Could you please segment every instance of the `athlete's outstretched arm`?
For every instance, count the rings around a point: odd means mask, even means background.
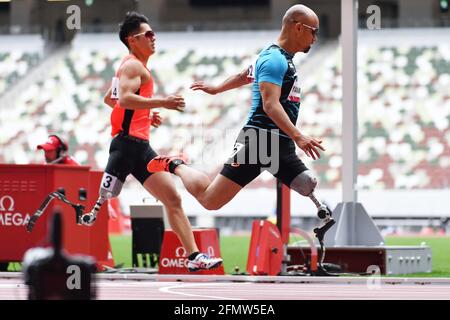
[[[121,70],[121,74],[119,80],[119,103],[121,107],[128,109],[148,109],[161,107],[182,112],[185,106],[185,102],[183,97],[178,95],[173,95],[163,98],[148,98],[140,96],[137,92],[141,86],[142,64],[138,61],[132,60],[124,63]]]
[[[201,90],[207,93],[212,95],[233,89],[251,83],[254,79],[247,77],[248,69],[245,70],[237,74],[231,76],[218,85],[217,86],[209,85],[201,81],[194,82],[190,87],[193,90]]]
[[[318,149],[325,150],[321,145],[322,140],[316,139],[303,135],[298,129],[290,120],[283,108],[279,100],[281,95],[281,87],[275,84],[268,82],[261,82],[259,86],[262,98],[263,108],[266,113],[274,122],[279,128],[292,138],[299,148],[303,150],[306,154],[314,159],[321,157]]]

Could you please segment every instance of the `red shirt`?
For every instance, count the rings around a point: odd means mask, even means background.
[[[71,165],[80,166],[80,162],[79,164],[73,157],[69,156],[65,156],[59,163],[58,161],[58,164],[62,164]]]
[[[69,165],[78,166],[82,165],[78,162],[72,157],[68,155],[55,162],[49,162],[51,163],[44,162],[41,164],[62,164]]]
[[[135,110],[122,108],[117,99],[111,114],[111,122],[112,128],[111,133],[112,137],[121,132],[131,136],[146,140],[149,140],[149,136],[151,123],[150,114],[150,109],[145,109]],[[153,79],[150,73],[150,80],[146,83],[141,85],[136,94],[137,94],[143,97],[149,98],[153,96]],[[115,76],[120,79],[121,67],[128,59],[135,59],[139,61],[134,55],[130,54],[123,59],[119,68]],[[145,68],[150,72],[144,64]]]

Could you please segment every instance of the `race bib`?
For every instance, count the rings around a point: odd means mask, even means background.
[[[101,187],[111,192],[113,192],[115,184],[117,183],[118,178],[114,176],[104,173],[101,183]]]
[[[111,93],[111,99],[114,100],[118,100],[119,98],[119,79],[118,77],[114,77],[112,78]]]
[[[291,102],[299,103],[300,102],[301,90],[299,84],[297,73],[294,75],[295,79],[294,82],[288,97],[288,101],[293,101]]]
[[[253,81],[255,79],[255,75],[256,63],[258,57],[256,57],[251,65],[248,67],[247,72],[247,78]]]
[[[245,146],[244,144],[236,142],[234,146],[233,151],[229,158],[231,159],[232,158]]]

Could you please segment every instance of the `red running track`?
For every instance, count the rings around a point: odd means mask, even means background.
[[[129,299],[138,300],[256,300],[368,300],[450,300],[450,279],[434,282],[423,281],[412,279],[403,279],[404,281],[393,281],[384,279],[378,283],[359,278],[354,280],[321,278],[301,283],[297,281],[291,283],[277,282],[247,281],[237,282],[232,281],[190,280],[181,282],[164,279],[114,279],[106,277],[97,280],[97,299],[104,300],[125,300]],[[11,278],[0,276],[0,300],[22,300],[27,298],[27,288],[20,277],[16,276]]]

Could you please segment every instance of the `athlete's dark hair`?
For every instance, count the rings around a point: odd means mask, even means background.
[[[149,24],[149,21],[147,17],[141,14],[134,11],[130,12],[127,12],[125,18],[123,22],[119,24],[119,36],[121,41],[129,48],[127,38],[130,34],[139,30],[141,23],[145,23]]]

